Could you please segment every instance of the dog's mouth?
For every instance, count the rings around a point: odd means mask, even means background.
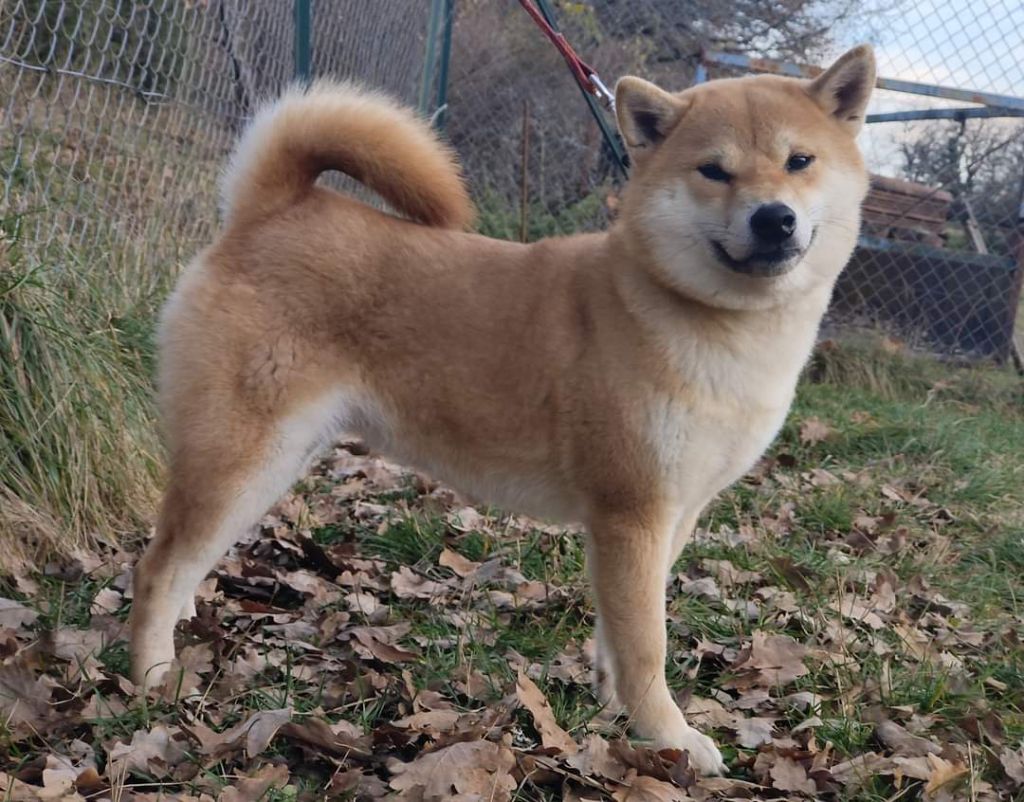
[[[755,277],[768,278],[780,276],[791,271],[813,242],[815,230],[806,249],[795,246],[777,247],[755,251],[743,259],[737,259],[730,255],[721,243],[714,240],[710,241],[714,254],[719,261],[734,272]]]

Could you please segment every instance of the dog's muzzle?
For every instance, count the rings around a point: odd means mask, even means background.
[[[714,240],[710,241],[712,251],[720,262],[734,272],[754,277],[769,278],[781,276],[791,271],[814,242],[815,230],[806,248],[801,248],[789,242],[783,244],[757,247],[750,255],[743,259],[733,258],[720,242]]]

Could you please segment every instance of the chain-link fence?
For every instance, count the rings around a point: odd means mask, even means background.
[[[210,238],[216,220],[216,177],[232,141],[260,98],[274,94],[295,75],[293,0],[3,0],[0,6],[0,235],[30,264],[55,267],[70,258],[101,264],[111,260],[139,267],[139,281],[179,264]],[[513,240],[599,228],[614,216],[618,177],[614,163],[563,61],[511,0],[315,0],[312,4],[312,72],[380,86],[437,118],[465,164],[485,233]],[[871,325],[938,352],[1008,356],[1020,289],[1019,215],[1024,157],[1024,125],[1012,116],[954,118],[876,123],[863,137],[875,179],[860,247],[838,290],[831,320],[836,325]],[[712,50],[818,65],[858,40],[876,41],[881,75],[1016,97],[1024,96],[1024,7],[1014,1],[874,4],[882,0],[795,0],[773,5],[755,0],[562,0],[550,3],[563,30],[580,53],[608,79],[638,73],[673,89],[691,85],[702,66],[714,77],[738,72],[701,56]],[[879,91],[873,113],[980,105]]]
[[[904,183],[878,181],[866,206],[863,242],[837,292],[835,310],[839,319],[881,320],[911,339],[942,351],[1018,358],[1013,335],[1024,330],[1019,304],[1024,260],[1024,63],[1019,55],[1024,47],[1024,5],[1008,0],[986,0],[980,3],[909,3],[888,14],[878,55],[880,74],[971,92],[969,96],[930,97],[880,89],[873,104],[879,122],[872,124],[866,143],[870,163],[877,174],[899,179]],[[899,116],[928,110],[940,119],[904,122]]]
[[[1024,5],[990,3],[983,14],[952,3],[936,7],[908,5],[890,17],[885,40],[900,42],[900,49],[884,45],[878,48],[880,79],[862,140],[873,173],[858,247],[838,284],[827,324],[828,329],[880,328],[913,345],[942,353],[1014,359],[1021,371],[1020,346],[1014,342],[1015,328],[1024,328],[1020,305],[1024,250],[1024,64],[1011,56],[1024,42]],[[809,75],[811,70],[774,61],[741,63],[743,58],[706,54],[712,76],[732,75],[745,69]]]
[[[2,0],[0,16],[0,223],[23,257],[38,265],[53,266],[71,259],[137,265],[139,277],[172,269],[209,240],[216,223],[216,184],[224,159],[241,127],[261,99],[275,94],[294,77],[292,4],[275,0]],[[426,15],[409,12],[403,0],[333,0],[322,4],[312,35],[318,73],[356,77],[414,101],[422,68]]]
[[[1012,1],[930,3],[794,2],[781,5],[731,0],[724,2],[608,1],[558,4],[559,23],[579,52],[607,78],[635,72],[672,88],[685,88],[701,76],[726,77],[752,71],[777,70],[784,61],[819,65],[863,39],[875,42],[881,76],[929,84],[932,97],[880,89],[870,109],[874,116],[862,138],[873,178],[859,247],[838,286],[827,329],[879,328],[909,344],[940,353],[1008,358],[1018,314],[1022,266],[1020,219],[1024,172],[1024,64],[1024,6]],[[486,233],[509,238],[533,238],[603,225],[614,212],[617,176],[608,151],[559,56],[513,3],[472,2],[459,5],[455,29],[448,133],[465,162]],[[717,50],[772,58],[754,70],[713,62],[707,55]],[[942,97],[946,88],[1007,96],[980,103]],[[940,119],[906,120],[926,112]]]

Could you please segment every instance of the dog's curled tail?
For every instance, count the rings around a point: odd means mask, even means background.
[[[387,97],[347,84],[319,81],[308,88],[293,87],[278,100],[260,110],[239,141],[220,184],[222,208],[227,224],[248,222],[287,208],[310,192],[319,173],[332,169],[348,174],[379,194],[399,212],[419,223],[458,230],[470,226],[475,212],[450,149],[440,142],[428,124]]]

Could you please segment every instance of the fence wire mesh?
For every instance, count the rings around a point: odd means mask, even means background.
[[[71,257],[101,266],[108,259],[139,266],[140,278],[182,263],[209,239],[216,224],[216,178],[232,141],[261,98],[277,92],[294,77],[293,3],[282,0],[2,0],[0,9],[0,228],[28,264],[55,268]],[[563,62],[515,3],[495,0],[375,0],[313,0],[312,74],[356,80],[386,90],[438,119],[466,167],[484,234],[522,240],[603,227],[614,217],[619,180],[611,156]],[[937,352],[1006,358],[1010,350],[1021,282],[1019,215],[1024,171],[1024,122],[1019,117],[875,123],[862,136],[874,180],[860,247],[839,285],[830,318],[832,327],[870,326]],[[865,39],[875,42],[882,76],[1024,97],[1024,7],[1014,0],[924,2],[865,0],[794,0],[769,4],[754,0],[564,0],[552,3],[558,22],[575,47],[608,80],[635,73],[674,89],[692,84],[704,51],[717,50],[812,64],[823,64],[849,44]],[[938,98],[879,91],[870,111],[884,112],[971,106]],[[711,78],[738,73],[711,66]],[[451,33],[450,59],[445,60],[445,30]]]
[[[1024,5],[1013,0],[986,0],[978,3],[934,2],[900,4],[878,21],[885,26],[878,54],[880,75],[1007,96],[1018,103],[1013,109],[996,109],[999,114],[1015,112],[1017,116],[875,124],[867,134],[865,145],[874,174],[907,182],[901,185],[879,178],[866,206],[863,242],[837,290],[834,308],[836,320],[886,324],[905,338],[940,351],[1006,358],[1015,347],[1014,334],[1024,327],[1020,309],[1021,280],[1024,269],[1024,113],[1024,61],[1017,56],[1024,45]],[[872,105],[877,112],[978,107],[964,102],[879,90]]]
[[[139,267],[139,278],[173,269],[206,243],[217,223],[217,179],[227,153],[243,125],[263,98],[272,97],[293,79],[293,18],[290,4],[277,0],[64,0],[2,0],[0,14],[0,225],[23,259],[36,266],[54,267],[73,259],[101,269],[108,259]],[[360,0],[335,0],[321,5],[312,38],[318,74],[359,79],[414,103],[421,74],[425,16],[409,12],[403,0],[378,0],[371,6]]]

